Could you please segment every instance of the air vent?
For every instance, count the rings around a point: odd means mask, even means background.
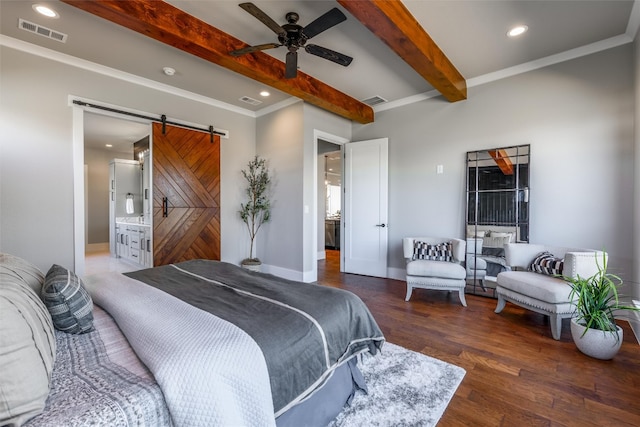
[[[239,98],[239,100],[252,105],[258,105],[262,103],[262,101],[246,96],[242,96],[244,97]]]
[[[19,21],[19,28],[60,42],[65,43],[67,39],[68,35],[50,29],[31,22],[25,20],[20,18]]]
[[[362,102],[370,106],[374,106],[380,104],[388,102],[389,101],[379,96],[372,96],[372,97],[362,100]]]

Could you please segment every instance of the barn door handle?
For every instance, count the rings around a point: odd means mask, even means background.
[[[167,197],[163,197],[162,201],[163,217],[167,217],[168,215],[168,199]]]

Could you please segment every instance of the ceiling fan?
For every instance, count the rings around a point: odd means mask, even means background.
[[[346,67],[350,64],[353,58],[338,52],[313,44],[306,45],[307,40],[346,20],[346,16],[337,8],[333,8],[304,27],[298,25],[299,15],[294,12],[287,13],[285,17],[288,23],[281,26],[256,6],[252,3],[240,3],[240,7],[255,17],[277,34],[279,42],[262,44],[231,51],[230,55],[238,57],[245,54],[284,46],[288,49],[285,66],[285,78],[295,78],[297,74],[297,50],[303,46],[306,52],[331,61]]]

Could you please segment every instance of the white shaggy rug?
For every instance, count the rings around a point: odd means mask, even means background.
[[[329,427],[394,426],[435,426],[445,410],[466,372],[462,368],[401,347],[387,342],[383,347],[382,353],[374,357],[368,356],[358,365],[367,382],[369,393],[357,392],[351,404],[343,410]]]

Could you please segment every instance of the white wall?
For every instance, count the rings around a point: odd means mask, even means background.
[[[304,261],[303,268],[305,281],[317,281],[317,242],[318,222],[324,222],[324,215],[319,218],[317,214],[318,194],[317,180],[318,174],[317,150],[318,151],[316,136],[320,131],[328,142],[351,140],[352,132],[352,122],[348,120],[308,104],[304,104],[304,192],[303,209],[305,209],[303,232]],[[308,212],[305,207],[309,207]]]
[[[74,269],[72,129],[72,108],[67,105],[70,94],[98,101],[187,121],[230,130],[230,138],[221,141],[221,199],[222,259],[237,263],[243,258],[247,244],[240,237],[244,226],[236,213],[243,195],[238,185],[240,171],[255,152],[255,118],[161,91],[71,66],[0,45],[0,82],[2,93],[0,100],[0,240],[0,251],[12,253],[30,260],[46,271],[54,262]]]
[[[402,269],[401,238],[410,235],[439,235],[462,236],[464,220],[465,151],[521,144],[531,144],[531,242],[587,248],[605,248],[611,255],[610,269],[629,280],[631,274],[633,241],[630,232],[633,228],[633,128],[634,112],[632,58],[632,46],[621,47],[469,89],[468,100],[451,104],[440,97],[378,113],[374,124],[354,126],[353,140],[389,136],[389,264],[391,268]],[[437,164],[444,164],[444,174],[436,175]]]
[[[632,279],[635,284],[632,294],[636,299],[640,300],[640,42],[637,37],[634,43],[633,61],[634,73],[635,114],[634,115],[634,162],[635,166],[634,171],[634,202],[633,216],[634,220],[632,238],[634,243],[633,254],[634,263],[632,274]],[[640,322],[639,320],[637,330],[640,331]]]
[[[285,108],[257,118],[257,154],[268,160],[274,176],[272,221],[265,226],[258,238],[258,256],[264,261],[266,271],[293,279],[305,281],[315,281],[317,252],[317,210],[317,146],[315,132],[318,131],[344,139],[351,136],[351,122],[347,120],[302,102],[298,102]]]
[[[257,154],[266,159],[273,177],[272,184],[272,220],[264,225],[257,237],[258,247],[257,255],[272,272],[287,276],[301,272],[303,255],[302,222],[302,198],[303,187],[302,183],[303,129],[303,103],[299,102],[275,112],[258,118],[256,128]]]

